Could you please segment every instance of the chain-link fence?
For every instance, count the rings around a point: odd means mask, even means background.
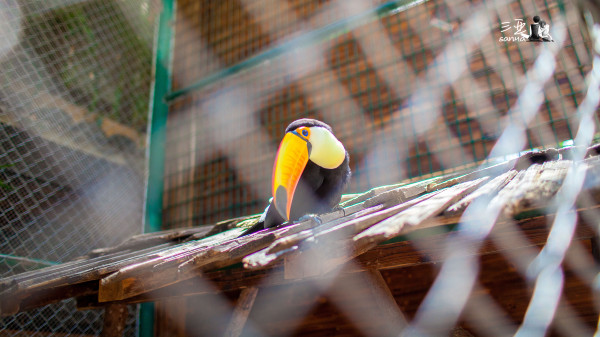
[[[476,1],[458,0],[394,1],[230,0],[221,2],[182,0],[177,2],[173,71],[174,90],[167,98],[170,104],[166,155],[165,194],[163,222],[165,228],[194,226],[260,211],[268,204],[273,158],[286,126],[295,119],[309,116],[329,123],[350,154],[353,176],[347,192],[361,192],[375,186],[422,178],[436,173],[473,168],[497,159],[515,158],[522,150],[576,145],[571,160],[584,159],[582,150],[595,141],[598,124],[598,59],[592,42],[600,28],[590,29],[599,13],[595,4],[587,1],[538,0]],[[404,334],[412,336],[447,335],[460,319],[469,321],[473,330],[482,335],[542,336],[548,333],[566,335],[591,335],[591,327],[578,320],[571,307],[560,301],[566,272],[563,265],[570,244],[581,255],[569,258],[569,272],[577,273],[597,300],[597,282],[585,270],[597,277],[597,267],[578,242],[572,241],[576,220],[574,209],[583,184],[582,166],[574,163],[548,209],[550,234],[545,248],[514,251],[513,247],[526,247],[526,239],[518,234],[508,240],[494,236],[492,229],[503,209],[486,197],[469,206],[456,234],[443,241],[443,260],[432,286],[410,321],[401,323]],[[476,253],[487,237],[506,252],[506,259],[532,293],[522,317],[510,318],[477,281],[480,263]],[[335,298],[334,273],[312,291],[325,294],[358,326],[367,318],[351,304]],[[285,312],[291,307],[275,299],[265,304],[271,313]],[[417,237],[413,239],[416,248],[428,245]],[[491,317],[498,324],[492,329],[485,321]],[[294,335],[292,324],[281,334]],[[587,223],[597,224],[597,217],[592,216]],[[472,302],[474,292],[483,296]]]
[[[555,1],[401,1],[397,2],[355,1],[346,3],[337,1],[182,1],[177,2],[173,67],[174,95],[185,94],[171,102],[167,141],[165,227],[190,226],[261,211],[268,197],[274,152],[286,126],[297,118],[309,116],[327,121],[350,153],[353,176],[347,192],[360,192],[379,185],[392,183],[441,171],[474,166],[488,158],[508,122],[520,120],[525,123],[525,143],[516,150],[560,146],[562,141],[573,139],[576,131],[571,125],[586,88],[584,79],[591,67],[590,44],[584,40],[582,20],[574,3]],[[531,75],[534,64],[546,48],[552,51],[553,66],[543,84],[543,99],[534,115],[512,110]],[[564,38],[545,45],[509,40],[527,32],[534,16],[542,16],[551,28],[564,33]],[[472,6],[482,7],[476,36],[465,36],[467,14]]]
[[[160,2],[151,0],[107,1],[54,0],[50,1],[16,0],[1,0],[0,8],[0,277],[71,260],[96,248],[119,244],[125,237],[142,232],[145,139],[152,72],[152,58],[155,18],[161,7]],[[74,300],[0,319],[0,334],[20,336],[53,333],[60,335],[98,335],[102,327],[102,311],[77,311]],[[135,335],[135,307],[131,307],[128,335]]]
[[[593,141],[598,124],[598,59],[595,53],[588,27],[599,14],[594,3],[581,0],[416,0],[412,1],[272,0],[180,0],[176,2],[172,75],[174,90],[167,98],[170,107],[167,128],[163,228],[209,224],[221,219],[261,212],[268,200],[274,152],[287,124],[300,117],[313,117],[329,123],[350,154],[353,174],[348,193],[443,172],[471,168],[492,160],[510,157],[525,149],[576,145],[585,147]],[[0,2],[0,144],[0,224],[2,231],[0,271],[2,276],[72,259],[94,248],[113,245],[141,230],[146,116],[150,92],[153,24],[160,5],[157,1],[45,1],[11,0]],[[477,262],[473,253],[490,232],[500,210],[488,207],[489,200],[481,200],[468,207],[466,214],[480,214],[485,204],[486,219],[462,222],[456,235],[448,236],[444,260],[432,287],[404,332],[414,335],[448,332],[464,310],[498,313],[497,307],[483,303],[468,305],[469,296],[477,287]],[[548,330],[559,302],[564,274],[562,265],[574,226],[572,211],[583,182],[575,164],[549,209],[555,215],[545,249],[507,257],[534,291],[521,324],[502,329],[522,335],[543,335]],[[27,332],[98,335],[101,311],[75,311],[75,302],[69,301],[2,319],[2,333],[17,335]],[[576,321],[557,324],[559,332],[588,331]],[[472,324],[484,334],[498,334],[479,323],[474,313]],[[584,259],[570,267],[577,273],[591,269]],[[347,314],[360,325],[360,313]],[[128,333],[134,334],[132,309]],[[574,150],[573,159],[582,159],[584,154]],[[587,282],[592,293],[597,293],[597,285]],[[538,35],[547,42],[529,42]],[[415,239],[415,246],[428,244]]]

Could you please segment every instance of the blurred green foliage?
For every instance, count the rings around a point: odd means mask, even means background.
[[[121,6],[116,0],[89,1],[51,10],[40,14],[27,16],[26,32],[40,57],[57,81],[60,88],[69,93],[71,101],[102,117],[107,117],[143,132],[146,128],[151,80],[152,47],[146,36],[140,36],[139,32],[149,31],[152,27],[143,27],[149,29],[140,29],[134,25],[145,24],[152,26],[151,20],[132,20],[126,11],[132,9]]]

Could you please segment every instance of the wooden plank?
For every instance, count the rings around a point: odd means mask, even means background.
[[[351,219],[346,219],[340,223],[333,223],[331,227],[326,227],[315,236],[320,238],[326,236],[330,237],[334,236],[338,238],[347,235],[358,232],[376,223],[412,206],[424,200],[433,196],[435,192],[409,201],[396,206],[381,210],[377,210],[379,206],[364,210],[366,215],[357,212],[357,215],[362,215]],[[289,236],[283,239],[276,241],[267,248],[247,256],[243,260],[245,269],[258,269],[265,268],[273,264],[278,260],[285,257],[291,259],[290,255],[300,253],[296,247],[298,243],[305,241],[308,236],[312,236],[312,233],[300,233],[295,236]],[[312,265],[313,270],[322,270],[316,265]],[[305,242],[306,246],[311,243]],[[293,263],[290,259],[289,263]],[[324,270],[329,268],[324,267]],[[301,274],[306,274],[302,271]]]
[[[172,297],[170,298],[166,298],[156,303],[155,310],[155,330],[156,328],[155,336],[160,337],[185,337],[189,335],[186,330],[188,299],[184,297]]]
[[[534,182],[537,176],[541,171],[542,166],[537,164],[531,166],[526,170],[519,171],[515,177],[506,185],[498,193],[490,202],[487,207],[490,209],[500,209],[502,215],[508,218],[512,217],[515,213],[513,212],[520,208],[516,204],[514,208],[510,205],[513,201],[522,199],[525,191],[527,191]]]
[[[88,282],[65,286],[38,290],[28,294],[23,298],[16,296],[3,302],[2,305],[1,315],[7,315],[14,314],[18,311],[24,311],[49,304],[58,302],[67,298],[84,296],[89,295],[97,295],[98,285],[98,281],[90,281]],[[7,305],[13,305],[18,306],[17,310],[12,312],[5,311],[4,306]]]
[[[84,283],[90,280],[94,280],[115,270],[119,266],[128,266],[133,260],[146,261],[160,255],[161,259],[152,262],[146,278],[153,278],[153,272],[178,274],[171,282],[180,282],[186,278],[193,277],[198,270],[211,270],[239,261],[247,253],[257,249],[260,245],[273,240],[262,253],[276,256],[269,264],[274,266],[281,257],[303,254],[318,246],[311,239],[324,240],[343,237],[362,229],[365,223],[360,223],[359,213],[366,203],[360,203],[322,216],[326,223],[308,232],[317,225],[309,221],[263,232],[257,236],[249,236],[249,241],[233,241],[225,243],[222,236],[212,237],[204,241],[211,249],[199,255],[189,254],[186,244],[175,247],[164,246],[160,249],[145,251],[143,257],[135,256],[138,252],[108,255],[89,261],[76,261],[60,266],[49,268],[50,273],[31,272],[5,279],[0,284],[3,288],[1,310],[4,314],[35,305],[33,293],[51,301],[57,301],[60,295],[48,295],[64,286],[63,291],[70,284]],[[529,198],[538,198],[539,202],[527,202],[514,209],[518,210],[537,205],[543,207],[559,187],[570,162],[567,161],[531,165],[527,170],[519,172],[498,194],[495,201],[504,207],[506,201],[510,201]],[[339,240],[328,247],[324,247],[324,253],[334,258],[319,260],[318,273],[311,275],[304,273],[294,277],[304,278],[326,272],[342,263],[355,253],[343,240]],[[597,196],[597,190],[588,190],[597,186],[599,161],[597,156],[583,161],[587,166],[585,195]],[[432,221],[424,222],[418,227],[451,223],[456,223],[457,217],[439,217]],[[170,284],[158,282],[155,287],[163,287]],[[340,252],[347,252],[349,247],[352,254],[340,255]],[[84,296],[86,289],[75,296]],[[269,235],[267,240],[261,235]],[[213,246],[220,241],[222,245]],[[132,260],[122,259],[130,256]]]
[[[496,207],[502,210],[502,216],[510,217],[521,212],[526,209],[546,206],[550,200],[559,189],[566,174],[568,169],[571,165],[572,161],[549,161],[541,165],[537,164],[532,165],[524,171],[520,171],[519,174],[508,183],[491,201],[489,207]]]
[[[171,254],[137,264],[129,266],[101,280],[99,295],[100,301],[113,301],[130,297],[180,281],[193,276],[201,268],[219,268],[239,262],[246,255],[267,246],[277,238],[283,235],[287,235],[315,226],[310,220],[282,228],[262,231],[247,236],[239,237],[244,229],[237,229],[231,230],[225,239],[195,247],[180,247],[176,254]],[[342,215],[344,210],[330,213],[334,216]]]
[[[444,180],[448,175],[432,178],[408,184],[398,184],[379,187],[374,188],[351,200],[346,203],[348,205],[364,202],[364,207],[367,208],[379,204],[386,204],[386,206],[390,206],[399,204],[427,191],[427,186],[431,184]]]
[[[366,192],[356,195],[352,198],[341,202],[341,206],[344,207],[363,202],[368,199],[374,196],[389,190],[394,189],[402,185],[403,184],[393,184],[395,185],[390,185],[372,188]]]
[[[377,194],[365,201],[365,207],[369,207],[382,204],[387,207],[398,205],[406,201],[408,201],[424,193],[429,192],[428,187],[438,182],[446,179],[449,175],[443,176],[418,182],[406,185]]]
[[[59,288],[64,285],[72,285],[97,280],[103,276],[119,270],[133,264],[159,260],[163,257],[178,253],[190,246],[212,246],[218,241],[223,239],[223,235],[216,235],[209,238],[180,245],[166,244],[138,251],[108,254],[87,260],[74,261],[61,265],[50,267],[32,272],[20,274],[13,277],[2,279],[0,283],[0,314],[5,315],[20,309],[18,304],[22,299],[27,298],[32,294],[43,294],[42,299],[46,296],[45,294]],[[224,235],[238,236],[242,230],[238,230]]]
[[[328,229],[353,220],[380,210],[383,206],[374,206],[349,215],[334,221],[331,221],[316,228],[312,231],[303,231],[299,233],[287,236],[277,240],[268,247],[263,250],[256,252],[249,256],[256,254],[255,256],[262,259],[263,258],[272,262],[279,258],[286,255],[290,251],[295,249],[294,247],[299,243]],[[244,260],[244,264],[251,260],[248,256]],[[318,270],[317,266],[314,266],[313,270]],[[294,261],[287,261],[287,263],[294,263]]]
[[[375,301],[380,312],[384,318],[385,321],[390,322],[401,328],[406,326],[407,321],[404,315],[398,306],[390,289],[386,281],[379,270],[375,269],[368,269],[366,273],[369,284],[369,289],[371,296]]]
[[[437,190],[449,187],[462,183],[475,180],[484,177],[494,177],[502,174],[512,169],[516,160],[513,160],[494,165],[473,171],[448,180],[442,181],[438,183],[428,185],[426,190],[430,191]]]
[[[126,321],[128,313],[127,305],[123,304],[112,303],[107,306],[104,313],[104,320],[102,332],[100,337],[122,337],[125,329]]]
[[[100,280],[99,297],[100,301],[116,300],[139,294],[177,281],[178,277],[177,271],[167,268],[172,265],[176,266],[190,257],[203,252],[205,257],[209,259],[208,252],[224,245],[228,247],[240,243],[236,238],[244,231],[241,229],[235,229],[207,238],[206,240],[194,241],[179,245],[172,249],[158,254],[154,257],[135,264],[130,264],[110,275]]]
[[[197,239],[201,239],[202,238],[213,229],[214,225],[210,226],[204,226],[192,228],[180,228],[171,230],[135,235],[131,237],[117,246],[97,249],[93,250],[84,257],[91,258],[102,255],[128,250],[138,250],[156,246],[160,244],[172,241],[182,241],[193,236]]]
[[[345,273],[363,272],[367,269],[387,270],[440,262],[445,259],[445,250],[444,243],[447,238],[447,234],[440,234],[424,238],[428,244],[417,248],[409,241],[405,241],[382,245],[378,246],[355,258],[355,263],[348,265],[341,270]],[[211,282],[219,292],[228,292],[259,285],[263,287],[291,284],[305,280],[300,278],[286,278],[283,266],[277,263],[271,269],[248,270],[241,268],[209,272],[198,277]],[[528,247],[535,247],[545,244],[548,235],[547,222],[551,220],[546,215],[514,222],[519,226],[505,228],[504,221],[500,221],[494,228],[494,239],[505,237],[509,239],[518,234],[523,234],[526,239],[515,243],[507,249],[513,250]],[[214,291],[214,289],[204,289],[197,286],[198,280],[191,278],[181,282],[134,297],[126,299],[121,303],[139,303],[172,296],[186,296],[202,294]],[[582,220],[577,227],[574,240],[588,240],[595,235],[594,229]],[[486,239],[481,246],[477,254],[484,255],[506,251],[506,247],[498,246],[490,239]],[[584,213],[594,210],[579,210],[579,219],[585,219]],[[511,228],[518,229],[518,233],[512,232]],[[98,302],[98,306],[104,305]]]
[[[510,170],[496,177],[479,188],[472,193],[463,198],[454,204],[444,211],[444,214],[448,216],[454,216],[459,214],[463,211],[475,200],[479,198],[492,196],[505,186],[509,181],[517,175],[517,171],[513,170]]]
[[[459,184],[445,189],[426,201],[415,205],[355,235],[353,239],[354,243],[355,254],[361,254],[377,245],[379,243],[399,235],[416,229],[427,220],[432,218],[446,209],[447,207],[471,192],[477,188],[489,178],[485,177],[476,180]]]
[[[318,226],[317,222],[309,220],[277,228],[265,230],[247,236],[239,237],[243,230],[239,229],[232,230],[225,240],[220,239],[211,244],[194,247],[181,247],[177,248],[176,254],[171,254],[142,262],[138,264],[128,266],[102,279],[100,283],[99,298],[100,302],[120,300],[138,295],[195,276],[198,271],[221,268],[240,262],[242,258],[258,250],[262,249],[281,237],[288,236]],[[319,216],[325,222],[330,222],[340,218],[348,213],[352,214],[362,208],[362,205],[355,205],[335,211]]]
[[[149,255],[171,247],[173,245],[166,244],[140,251],[135,251],[119,252],[105,255],[86,260],[76,260],[58,265],[19,274],[13,276],[0,279],[0,297],[5,293],[21,290],[43,286],[51,287],[70,282],[77,282],[77,280],[86,278],[84,275],[97,268],[102,267],[110,269],[111,264],[125,264],[133,259],[142,259]]]
[[[238,301],[233,312],[233,316],[224,334],[225,337],[236,337],[240,336],[242,332],[255,301],[258,291],[258,287],[249,287],[242,290],[239,297]]]
[[[97,294],[98,284],[97,280],[88,282],[65,286],[49,288],[45,288],[25,293],[18,292],[13,294],[13,296],[5,295],[2,297],[2,301],[0,301],[0,316],[14,315],[19,312],[31,309],[53,303],[72,297],[83,296],[93,294]]]
[[[550,161],[556,161],[559,157],[559,152],[555,149],[547,149],[547,150],[536,152],[528,152],[515,159],[498,164],[473,171],[452,179],[428,186],[428,191],[449,187],[463,182],[470,181],[486,176],[491,177],[496,177],[512,170],[520,171],[525,170],[533,164],[541,164]]]
[[[572,161],[550,161],[542,164],[540,172],[532,176],[532,180],[525,181],[521,188],[520,192],[509,202],[509,212],[512,214],[518,214],[523,210],[529,208],[536,208],[548,205],[551,199],[556,193],[562,185],[564,179],[568,170],[572,166]]]

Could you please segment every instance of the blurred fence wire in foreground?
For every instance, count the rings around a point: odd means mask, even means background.
[[[69,261],[87,253],[92,249],[119,244],[124,238],[141,232],[145,162],[145,138],[152,73],[152,59],[155,17],[160,11],[160,2],[151,0],[107,1],[54,0],[50,1],[18,0],[0,0],[0,277],[8,277],[19,273]],[[0,317],[0,336],[46,335],[95,335],[101,333],[103,310],[78,311],[73,299],[9,317]],[[127,335],[136,335],[136,307],[130,307]]]
[[[269,195],[271,167],[277,145],[288,123],[298,118],[309,116],[327,121],[350,152],[353,177],[348,192],[360,192],[376,186],[425,177],[435,172],[463,169],[489,160],[512,155],[524,149],[558,146],[575,137],[574,118],[585,94],[585,77],[591,68],[590,44],[585,42],[580,14],[573,3],[523,1],[449,2],[431,0],[384,3],[365,1],[299,1],[293,5],[285,1],[233,2],[214,3],[178,1],[175,28],[173,74],[174,92],[183,95],[170,101],[166,160],[164,224],[166,228],[196,225],[261,211]],[[530,19],[535,14],[548,19],[555,42],[544,44],[502,40],[512,36],[517,28],[502,33],[502,23]],[[594,126],[599,119],[593,115]]]
[[[443,245],[445,258],[431,288],[411,321],[391,303],[385,304],[395,313],[386,332],[402,331],[402,336],[447,335],[460,319],[466,320],[482,335],[544,336],[553,325],[561,335],[593,335],[561,296],[564,283],[564,263],[598,295],[596,264],[572,238],[577,220],[575,201],[584,200],[582,164],[586,149],[597,138],[600,68],[600,39],[596,5],[588,2],[521,0],[470,1],[446,0],[382,2],[374,1],[285,1],[281,0],[208,2],[182,0],[177,3],[173,73],[174,93],[170,98],[165,185],[164,223],[166,228],[191,226],[262,211],[269,196],[271,167],[276,147],[288,123],[300,117],[314,117],[328,122],[350,153],[353,176],[349,192],[357,192],[407,179],[422,179],[436,173],[472,168],[515,157],[522,150],[575,145],[567,176],[546,212],[553,215],[545,248],[511,251],[511,245],[524,240],[516,229],[511,240],[496,235],[494,224],[504,216],[490,197],[470,204],[456,232]],[[493,240],[533,290],[523,322],[517,327],[488,294],[472,298],[473,292],[482,293],[478,278],[480,261],[476,254],[485,239]],[[358,276],[342,281],[334,271],[307,291],[308,297],[326,293],[335,304],[367,336],[370,332],[361,325],[369,320],[369,313],[361,312],[344,297],[367,282]],[[552,42],[526,42],[534,15],[546,19]],[[290,307],[274,298],[267,304],[270,321],[290,315]],[[283,335],[291,335],[306,312],[300,311]],[[429,245],[426,239],[413,237],[416,247]],[[247,330],[260,335],[261,326],[253,325]],[[500,323],[492,330],[485,321],[492,319]],[[319,264],[317,260],[306,259],[305,264]],[[600,217],[593,216],[589,223],[596,223]]]
[[[483,166],[516,156],[522,150],[574,145],[572,166],[546,213],[553,214],[547,244],[540,250],[526,247],[515,223],[505,218],[492,199],[481,199],[469,206],[458,227],[442,244],[443,260],[435,274],[433,284],[414,315],[406,315],[380,288],[363,297],[358,290],[381,281],[381,273],[342,275],[337,270],[296,291],[307,299],[325,295],[362,334],[372,335],[369,325],[375,314],[356,305],[374,301],[387,308],[388,322],[380,331],[392,335],[447,335],[463,319],[480,335],[539,336],[551,333],[582,336],[594,334],[562,296],[567,266],[598,297],[598,268],[584,247],[572,239],[577,219],[576,202],[586,202],[580,163],[586,147],[597,140],[600,72],[598,6],[585,0],[408,0],[387,2],[379,0],[223,0],[177,0],[175,16],[172,71],[173,91],[167,98],[170,107],[167,127],[163,229],[210,224],[222,219],[262,212],[270,196],[272,162],[285,127],[296,118],[311,117],[328,122],[350,153],[353,176],[347,193],[361,192],[377,186]],[[114,245],[141,230],[146,126],[150,87],[154,19],[160,8],[159,1],[47,1],[8,0],[0,3],[0,177],[1,276],[67,261],[98,247]],[[496,245],[532,291],[522,323],[515,324],[479,282],[481,263],[476,253],[486,239]],[[99,334],[101,311],[76,311],[71,301],[1,319],[0,334],[19,336],[19,329],[51,334]],[[296,308],[272,295],[255,306],[269,309],[256,314],[245,331],[257,335],[267,334],[260,321],[286,320],[286,328],[277,335],[292,335],[312,307]],[[197,317],[220,311],[224,320],[233,310],[226,298],[213,293],[198,305]],[[526,42],[534,15],[545,19],[553,42]],[[514,235],[497,235],[497,219],[504,219]],[[178,310],[165,305],[161,314],[174,321]],[[414,245],[426,250],[431,242],[414,235]],[[135,335],[133,306],[127,334]],[[319,262],[319,254],[302,262],[309,267]],[[318,243],[330,247],[341,238],[333,237]],[[592,209],[587,223],[597,224],[599,218]],[[199,280],[199,292],[213,287]],[[350,256],[343,246],[334,254]],[[200,335],[193,325],[188,332]]]

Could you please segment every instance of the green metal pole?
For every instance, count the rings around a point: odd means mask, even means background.
[[[148,173],[144,209],[144,232],[152,232],[161,230],[162,222],[162,207],[163,201],[166,130],[168,110],[168,105],[162,99],[171,89],[171,76],[172,24],[174,17],[174,0],[163,0],[163,8],[159,18],[158,31],[155,43],[154,62],[154,81],[152,91],[149,116],[147,149],[148,167]],[[145,303],[140,306],[139,329],[139,337],[154,337],[154,303]]]

